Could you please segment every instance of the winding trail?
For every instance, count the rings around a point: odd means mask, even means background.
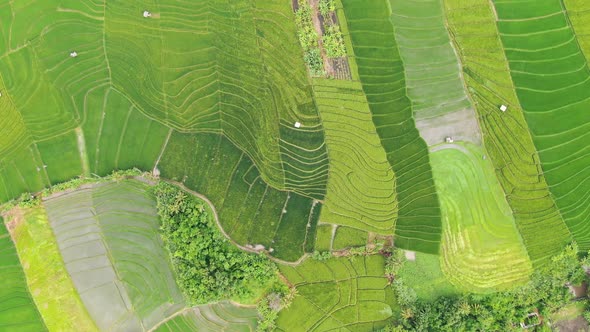
[[[262,252],[271,260],[279,264],[292,266],[296,266],[302,263],[310,254],[306,253],[302,256],[295,262],[291,262],[285,261],[269,255],[267,251],[260,251],[249,248],[241,245],[235,242],[225,231],[220,223],[218,214],[212,202],[204,195],[190,189],[186,187],[183,183],[176,181],[165,179],[161,179],[161,180],[179,187],[185,191],[202,200],[206,202],[210,207],[214,217],[216,224],[218,228],[225,237],[234,245],[240,249],[244,251],[254,253],[258,253]]]

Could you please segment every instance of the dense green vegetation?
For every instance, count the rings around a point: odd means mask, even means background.
[[[304,59],[312,76],[321,76],[325,75],[324,70],[324,66],[318,42],[319,37],[317,31],[316,31],[312,21],[312,15],[313,15],[311,7],[307,0],[298,0],[298,8],[296,12],[296,25],[297,23],[299,41],[304,53]]]
[[[396,186],[398,206],[398,216],[395,229],[397,246],[407,249],[433,253],[438,253],[441,234],[441,218],[439,204],[433,180],[427,147],[414,124],[412,105],[406,94],[406,87],[403,69],[403,65],[395,38],[393,26],[389,18],[389,8],[386,0],[368,1],[344,0],[343,3],[361,81],[378,135],[384,148],[389,162],[396,177]]]
[[[542,317],[547,317],[571,301],[572,296],[566,285],[571,284],[578,285],[588,278],[582,266],[588,262],[578,260],[578,249],[576,245],[567,247],[562,253],[552,258],[550,263],[534,273],[529,283],[510,291],[496,293],[488,295],[464,295],[451,297],[447,296],[439,297],[433,302],[418,301],[411,288],[404,287],[396,288],[396,294],[401,307],[401,320],[398,329],[391,327],[390,331],[449,331],[465,330],[472,331],[521,331],[520,322],[527,322],[527,316],[531,313],[537,313]]]
[[[313,251],[315,227],[320,214],[321,205],[313,199],[296,193],[277,190],[266,183],[258,169],[247,155],[241,152],[228,140],[221,135],[213,134],[200,134],[194,135],[173,133],[169,141],[166,150],[159,165],[162,177],[179,181],[188,187],[204,195],[210,200],[217,211],[220,223],[224,231],[237,243],[243,246],[261,244],[268,250],[273,249],[272,255],[285,261],[295,261],[305,253]]]
[[[590,3],[582,0],[162,0],[156,1],[0,0],[0,211],[4,221],[0,231],[0,331],[317,331],[517,331],[524,324],[541,324],[533,330],[586,328],[590,305],[587,296],[572,302],[566,286],[586,281],[590,243],[590,66]]]
[[[224,299],[256,299],[265,288],[276,279],[276,266],[262,254],[252,254],[241,251],[230,244],[218,230],[209,210],[196,198],[171,185],[161,182],[155,189],[158,211],[161,221],[162,238],[166,247],[170,253],[173,265],[179,285],[191,304],[200,304],[218,301]]]

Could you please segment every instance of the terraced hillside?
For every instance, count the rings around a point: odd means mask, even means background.
[[[2,108],[6,115],[0,123],[0,129],[9,137],[0,144],[0,201],[6,201],[26,192],[35,192],[44,187],[82,175],[105,175],[116,169],[138,168],[151,171],[165,152],[170,136],[182,133],[219,133],[234,145],[234,158],[243,155],[256,167],[262,186],[281,191],[282,199],[269,199],[267,210],[283,210],[286,195],[295,197],[290,204],[314,204],[325,197],[328,172],[328,160],[323,131],[302,57],[290,55],[301,53],[295,34],[294,16],[288,3],[279,4],[271,1],[223,1],[191,3],[173,0],[151,5],[138,1],[111,3],[52,1],[31,1],[14,6],[8,1],[0,1],[0,11],[8,15],[0,24],[0,87]],[[307,221],[288,226],[297,233],[305,233]],[[264,221],[278,225],[282,215],[273,213],[273,219]],[[42,12],[44,17],[25,29],[32,17],[38,17]],[[147,8],[154,15],[145,19],[141,12]],[[293,254],[285,259],[297,259]]]
[[[517,94],[539,155],[544,175],[561,214],[575,239],[583,250],[590,248],[590,212],[588,184],[590,183],[590,155],[587,151],[590,147],[590,119],[587,115],[590,99],[590,71],[585,57],[581,50],[561,1],[554,0],[512,2],[508,1],[493,1],[498,17],[498,27]]]
[[[380,143],[361,84],[356,82],[314,79],[314,95],[326,133],[326,142],[330,159],[330,176],[327,187],[328,192],[320,219],[322,223],[344,225],[362,230],[386,234],[393,234],[397,215],[397,209],[395,176],[387,160],[385,152]]]
[[[44,203],[54,233],[67,270],[85,306],[100,330],[135,331],[149,329],[172,314],[184,307],[184,299],[175,281],[168,257],[158,233],[159,225],[155,207],[155,199],[146,192],[147,185],[137,181],[125,181],[118,183],[109,183],[96,185],[48,199]]]
[[[493,163],[496,175],[503,189],[530,258],[534,265],[541,265],[558,252],[570,239],[570,235],[546,183],[542,168],[518,99],[515,92],[514,87],[496,23],[494,8],[490,2],[485,0],[445,0],[445,11],[450,32],[463,65],[463,76],[479,116],[486,153]],[[501,104],[507,105],[508,109],[504,113],[499,110]]]
[[[415,126],[412,107],[406,93],[406,86],[402,62],[395,39],[393,27],[390,21],[388,5],[385,0],[368,2],[357,0],[343,0],[343,4],[352,41],[354,56],[363,88],[367,98],[374,123],[392,169],[395,174],[398,205],[398,218],[395,231],[396,237],[396,245],[402,248],[434,253],[438,252],[441,228],[440,211],[437,195],[435,189],[426,145]]]

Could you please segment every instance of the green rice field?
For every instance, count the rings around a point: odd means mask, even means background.
[[[3,272],[3,286],[0,290],[1,307],[0,314],[0,327],[5,330],[29,332],[40,331],[47,331],[47,328],[31,296],[23,270],[28,266],[21,266],[16,250],[6,227],[2,226],[0,229],[0,253],[1,251],[0,267]]]
[[[583,293],[576,302],[580,309],[559,320],[571,305],[567,290],[590,280],[584,272],[590,245],[590,3],[584,0],[108,0],[0,0],[0,271],[0,332],[77,331],[183,332],[196,331],[316,332],[489,331],[584,329],[589,323],[583,313],[590,303]]]

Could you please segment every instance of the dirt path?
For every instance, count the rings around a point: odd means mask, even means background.
[[[192,195],[201,199],[207,203],[211,209],[217,226],[223,235],[234,245],[240,249],[244,251],[254,253],[258,253],[263,252],[271,260],[277,263],[285,265],[294,266],[298,265],[305,260],[308,256],[307,252],[295,262],[291,262],[285,261],[269,255],[267,251],[261,251],[251,248],[243,246],[235,242],[225,231],[220,223],[218,214],[215,207],[209,199],[205,196],[188,188],[181,182],[164,179],[162,181],[173,184],[181,188]]]
[[[162,144],[162,148],[154,165],[153,171],[155,174],[155,170],[156,170],[168,144],[168,143],[173,132],[173,130],[174,129],[170,128],[165,141],[163,145]]]
[[[83,174],[88,177],[89,175],[90,177],[89,161],[86,148],[86,144],[84,135],[83,131],[81,127],[76,127],[75,132],[77,137],[77,141],[78,149],[82,165],[83,170]]]

